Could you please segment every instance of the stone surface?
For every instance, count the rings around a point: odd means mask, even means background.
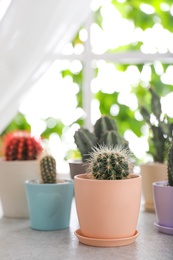
[[[59,231],[37,231],[30,228],[29,219],[10,219],[2,217],[2,210],[0,209],[1,216],[0,221],[0,260],[49,260],[47,259],[56,260],[89,260],[116,260],[147,260],[173,260],[173,236],[164,234],[159,232],[153,223],[157,221],[156,216],[154,213],[145,212],[142,204],[138,225],[139,235],[134,243],[130,245],[119,247],[105,248],[93,247],[81,244],[78,239],[74,234],[74,231],[79,228],[76,212],[75,202],[73,199],[70,227],[71,228]]]

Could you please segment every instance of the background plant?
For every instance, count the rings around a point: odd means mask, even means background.
[[[149,87],[148,89],[151,95],[150,104],[150,110],[146,110],[145,104],[142,105],[140,109],[142,115],[145,121],[149,126],[150,132],[149,140],[150,148],[149,152],[153,155],[154,161],[157,162],[163,163],[164,162],[166,157],[167,157],[167,152],[169,144],[172,139],[173,128],[173,124],[168,116],[162,112],[161,104],[159,95],[151,88],[153,87]]]
[[[126,60],[114,62],[117,59],[108,59],[104,61],[104,65],[102,70],[103,60],[93,60],[92,67],[94,71],[94,77],[92,83],[92,99],[97,106],[97,115],[105,114],[109,114],[116,118],[120,133],[124,135],[131,134],[130,139],[134,136],[135,138],[131,143],[138,143],[144,134],[142,129],[146,128],[145,121],[140,115],[140,103],[145,101],[146,110],[150,110],[150,96],[147,89],[147,85],[151,84],[156,92],[160,97],[164,97],[173,90],[173,84],[171,80],[168,80],[168,75],[172,67],[170,62],[155,60],[147,62],[143,61],[136,63],[135,58],[131,61]],[[149,33],[151,29],[162,27],[167,33],[173,31],[172,22],[173,22],[172,11],[172,0],[160,1],[140,1],[136,0],[124,1],[117,1],[113,0],[108,4],[115,7],[123,18],[123,22],[130,21],[136,31],[143,33]],[[67,125],[62,119],[50,116],[42,120],[45,125],[45,129],[41,132],[47,140],[52,134],[57,134],[61,141],[68,140],[63,136],[66,132],[74,130],[79,125],[84,127],[84,122],[85,114],[83,110],[83,98],[84,94],[83,89],[84,72],[85,64],[79,60],[81,67],[78,71],[73,71],[71,68],[74,61],[73,58],[59,71],[65,81],[70,79],[79,88],[76,92],[76,108],[83,112]],[[142,50],[144,54],[151,51],[144,49],[145,44],[142,38],[132,37],[127,39],[133,38],[134,40],[130,42],[127,40],[125,44],[120,41],[120,45],[111,46],[104,50],[109,54],[129,51],[133,52]],[[108,22],[105,13],[102,3],[94,10],[94,25],[98,26],[101,33],[105,31],[105,26]],[[85,26],[79,30],[79,31],[71,42],[72,56],[74,55],[75,51],[79,46],[84,48],[85,43],[80,36],[81,31]],[[112,70],[112,75],[116,75],[116,80],[111,84],[115,87],[110,88],[111,82],[105,76],[105,71],[106,67],[108,72]],[[158,52],[165,53],[170,50],[168,45],[162,49],[159,44],[153,52],[156,53]],[[144,160],[144,154],[140,154],[138,150],[136,154],[138,158],[139,162]],[[128,92],[128,96],[126,100],[121,98],[127,94],[120,91],[125,87]],[[151,151],[154,149],[153,144],[148,143],[149,148],[144,150]],[[132,96],[135,107],[130,105],[128,101]],[[113,30],[111,35],[115,35],[117,39],[121,38],[121,34],[115,34]],[[108,32],[106,32],[103,40],[108,41]],[[112,19],[111,23],[114,29],[118,28]],[[93,90],[94,80],[97,80],[96,90]],[[16,129],[21,129],[22,125],[18,125]],[[105,81],[102,80],[101,75],[104,75]],[[161,38],[158,42],[162,43],[163,38]],[[69,147],[69,149],[74,149],[74,146]],[[101,42],[98,43],[100,48]],[[69,58],[66,55],[65,59]],[[102,86],[99,85],[101,81]],[[166,80],[163,79],[167,76]],[[141,145],[141,148],[145,147]]]
[[[168,164],[167,162],[168,167],[167,172],[168,170],[168,184],[169,186],[173,186],[173,144],[172,142],[169,148],[168,155]]]

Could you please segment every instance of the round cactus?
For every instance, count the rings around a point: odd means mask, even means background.
[[[101,180],[114,180],[123,179],[127,178],[130,173],[132,169],[132,162],[130,159],[130,153],[129,149],[124,148],[120,146],[112,147],[102,146],[98,146],[100,147],[94,147],[93,151],[90,155],[88,171],[89,172],[94,176],[94,178]]]
[[[16,132],[7,134],[4,139],[4,153],[5,159],[10,161],[15,160],[36,160],[37,158],[41,153],[43,149],[41,144],[40,140],[38,140],[29,133],[24,131],[18,131]]]
[[[50,155],[47,155],[43,156],[40,160],[40,166],[41,176],[43,183],[56,183],[56,162],[54,158]]]

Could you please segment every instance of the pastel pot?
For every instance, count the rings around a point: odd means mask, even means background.
[[[4,217],[15,218],[28,218],[29,214],[27,205],[27,201],[25,191],[24,184],[25,180],[39,179],[39,164],[37,160],[33,160],[29,161],[30,160],[26,161],[0,161],[0,195],[2,207],[3,215]]]
[[[64,229],[69,227],[70,216],[71,210],[71,205],[74,193],[74,186],[73,181],[65,181],[62,183],[48,184],[44,184],[38,183],[31,181],[26,181],[25,186],[29,211],[31,228],[38,230],[57,230]]]
[[[167,185],[168,181],[164,180],[166,181],[161,181],[153,183],[153,187],[154,203],[157,217],[159,225],[165,227],[169,227],[173,229],[173,187]]]
[[[81,174],[75,176],[74,180],[75,194],[75,199],[81,234],[86,237],[100,239],[116,239],[129,237],[134,235],[137,227],[139,212],[140,208],[141,194],[141,176],[133,174],[133,178],[122,180],[101,180],[91,179],[88,174]]]
[[[87,163],[82,162],[81,160],[69,160],[68,163],[69,163],[70,173],[71,179],[74,179],[74,176],[80,174],[85,173],[87,170]]]
[[[155,212],[155,211],[152,186],[153,182],[165,180],[167,179],[167,164],[157,163],[153,162],[155,163],[149,163],[140,165],[140,173],[142,177],[142,189],[144,200],[144,206],[146,211]]]

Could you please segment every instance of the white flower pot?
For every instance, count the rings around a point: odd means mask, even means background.
[[[29,161],[0,161],[0,197],[2,206],[3,214],[4,217],[19,218],[28,218],[29,216],[26,196],[25,192],[24,183],[27,180],[39,179],[39,162],[36,160],[33,160]]]

